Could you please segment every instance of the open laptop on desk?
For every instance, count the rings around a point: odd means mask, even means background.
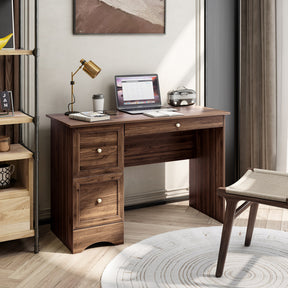
[[[124,112],[131,114],[140,114],[151,110],[164,109],[168,109],[172,111],[177,110],[172,108],[167,108],[161,107],[161,101],[158,76],[157,74],[146,74],[144,75],[119,75],[115,76],[115,89],[116,101],[117,109]]]

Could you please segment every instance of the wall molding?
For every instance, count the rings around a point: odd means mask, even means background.
[[[153,191],[140,195],[134,195],[126,197],[125,198],[125,205],[126,207],[146,204],[149,203],[155,203],[165,201],[181,200],[185,200],[189,198],[189,191],[188,187],[183,189],[178,189],[167,191]],[[51,218],[51,210],[52,209],[49,208],[45,209],[41,209],[39,212],[39,220],[43,222],[48,222]]]
[[[157,202],[171,200],[179,198],[188,198],[189,196],[189,191],[188,187],[183,189],[165,190],[153,191],[141,194],[133,195],[125,196],[125,206],[141,205],[141,204]]]
[[[205,46],[205,0],[196,0],[196,8],[195,6],[196,12],[196,89],[198,97],[198,105],[204,106],[205,102]]]

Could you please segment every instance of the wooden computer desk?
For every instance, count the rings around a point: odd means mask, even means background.
[[[119,112],[109,120],[91,123],[80,121],[72,120],[62,114],[47,115],[51,120],[51,204],[52,230],[73,253],[80,252],[90,245],[99,242],[124,243],[123,226],[124,220],[123,173],[124,167],[186,159],[190,159],[190,178],[189,205],[222,222],[223,218],[224,206],[223,200],[216,195],[216,188],[225,184],[225,176],[224,119],[228,112],[195,106],[178,108],[185,116],[158,118],[152,118],[142,115],[131,115]]]

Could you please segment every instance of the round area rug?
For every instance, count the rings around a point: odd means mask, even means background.
[[[222,278],[216,278],[215,274],[222,227],[193,228],[165,233],[146,239],[125,249],[112,260],[106,267],[101,280],[102,288],[134,288],[175,287],[179,288],[186,287],[217,288],[221,287],[270,288],[288,287],[288,232],[255,228],[250,248],[244,246],[246,228],[233,226],[229,248]]]

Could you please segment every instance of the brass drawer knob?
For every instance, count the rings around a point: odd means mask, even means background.
[[[96,204],[101,204],[102,203],[102,199],[100,198],[99,197],[96,201]]]
[[[176,123],[176,127],[179,128],[181,127],[181,124],[180,123]]]
[[[102,149],[100,148],[98,148],[97,151],[97,153],[100,153],[98,154],[102,153]]]

